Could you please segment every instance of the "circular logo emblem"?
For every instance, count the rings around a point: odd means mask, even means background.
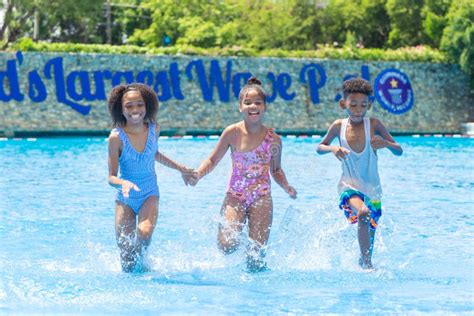
[[[394,114],[401,114],[410,110],[414,102],[414,97],[410,82],[406,74],[396,69],[391,68],[383,70],[376,78],[374,84],[374,91],[375,97],[384,109]]]

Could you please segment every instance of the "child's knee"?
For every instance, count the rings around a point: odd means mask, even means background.
[[[360,221],[368,222],[369,220],[370,215],[370,211],[368,207],[364,205],[361,209],[359,209],[357,214]]]
[[[150,239],[154,229],[154,226],[150,223],[146,221],[141,223],[138,226],[138,233],[142,240],[143,239]]]
[[[224,254],[228,254],[232,253],[237,250],[237,249],[239,245],[239,241],[234,231],[230,234],[220,231],[222,232],[219,232],[218,240],[218,244],[219,248]]]
[[[230,254],[236,251],[238,247],[238,242],[235,240],[219,240],[219,244],[218,244],[220,251],[225,254]]]

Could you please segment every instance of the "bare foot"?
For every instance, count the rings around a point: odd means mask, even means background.
[[[370,259],[366,261],[363,260],[361,256],[359,259],[359,265],[362,269],[367,270],[374,270],[374,268],[372,264]]]

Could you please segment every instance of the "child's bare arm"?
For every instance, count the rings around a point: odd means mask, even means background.
[[[111,186],[118,187],[122,186],[122,180],[118,176],[118,169],[119,163],[118,163],[121,144],[121,141],[117,133],[111,133],[108,139],[108,181]]]
[[[281,139],[278,135],[274,135],[275,141],[272,145],[272,153],[271,166],[270,164],[271,170],[271,174],[274,180],[283,188],[286,193],[288,193],[291,198],[295,199],[297,196],[297,192],[287,181],[285,173],[281,167],[281,163],[282,145]]]
[[[159,162],[161,164],[172,169],[174,169],[180,172],[182,176],[184,182],[187,186],[191,181],[192,176],[193,177],[195,172],[192,169],[178,163],[169,158],[160,152],[158,150],[155,155],[155,160]]]
[[[203,177],[212,171],[222,158],[223,158],[231,144],[231,140],[235,131],[234,125],[231,125],[224,130],[218,142],[208,158],[206,158],[196,170],[197,176],[197,180]]]
[[[191,169],[174,161],[160,152],[158,150],[155,154],[155,160],[161,164],[172,169],[174,169],[180,171],[181,173],[190,171]],[[159,124],[156,124],[155,132],[157,139],[159,136],[160,132],[160,128],[161,128]]]
[[[328,131],[321,141],[317,147],[317,154],[323,154],[332,153],[340,160],[345,158],[349,154],[349,150],[340,146],[330,146],[331,142],[339,135],[341,126],[341,120],[336,120],[331,125],[328,130]]]
[[[371,140],[371,145],[375,150],[384,148],[388,148],[393,154],[398,156],[402,155],[403,151],[402,147],[396,142],[392,136],[387,130],[381,121],[377,119],[373,118],[375,127],[374,134]]]
[[[192,169],[186,167],[186,166],[180,164],[169,158],[165,155],[158,151],[157,151],[155,155],[155,160],[159,162],[161,164],[172,169],[178,170],[180,172],[187,172]]]

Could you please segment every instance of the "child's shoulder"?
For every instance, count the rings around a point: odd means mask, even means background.
[[[122,144],[122,141],[120,137],[120,133],[118,129],[116,128],[114,128],[110,133],[108,139],[108,141],[109,145],[114,146],[119,146],[119,148]]]
[[[345,119],[337,119],[330,125],[329,130],[340,131],[342,124],[343,123]]]
[[[323,142],[327,140],[330,142],[333,139],[337,137],[339,137],[344,119],[336,119],[336,120],[332,122],[328,129],[326,134],[323,139]]]
[[[369,119],[370,121],[370,125],[375,128],[380,127],[378,126],[383,126],[383,124],[380,119],[374,117],[370,117]]]
[[[234,143],[238,136],[238,134],[240,131],[239,123],[235,123],[226,127],[221,134],[220,138],[221,140],[230,144]]]
[[[370,118],[370,123],[381,123],[380,119],[379,119],[375,117],[370,117],[369,120]]]
[[[228,125],[223,131],[221,135],[221,137],[227,137],[236,135],[236,133],[238,133],[240,128],[239,127],[239,123],[233,123],[235,124]]]
[[[120,133],[118,129],[117,128],[113,128],[115,129],[112,129],[109,135],[109,141],[113,139],[120,139]]]
[[[267,132],[271,137],[274,141],[279,142],[281,142],[281,136],[276,133],[275,128],[271,128],[267,127],[266,126]]]

